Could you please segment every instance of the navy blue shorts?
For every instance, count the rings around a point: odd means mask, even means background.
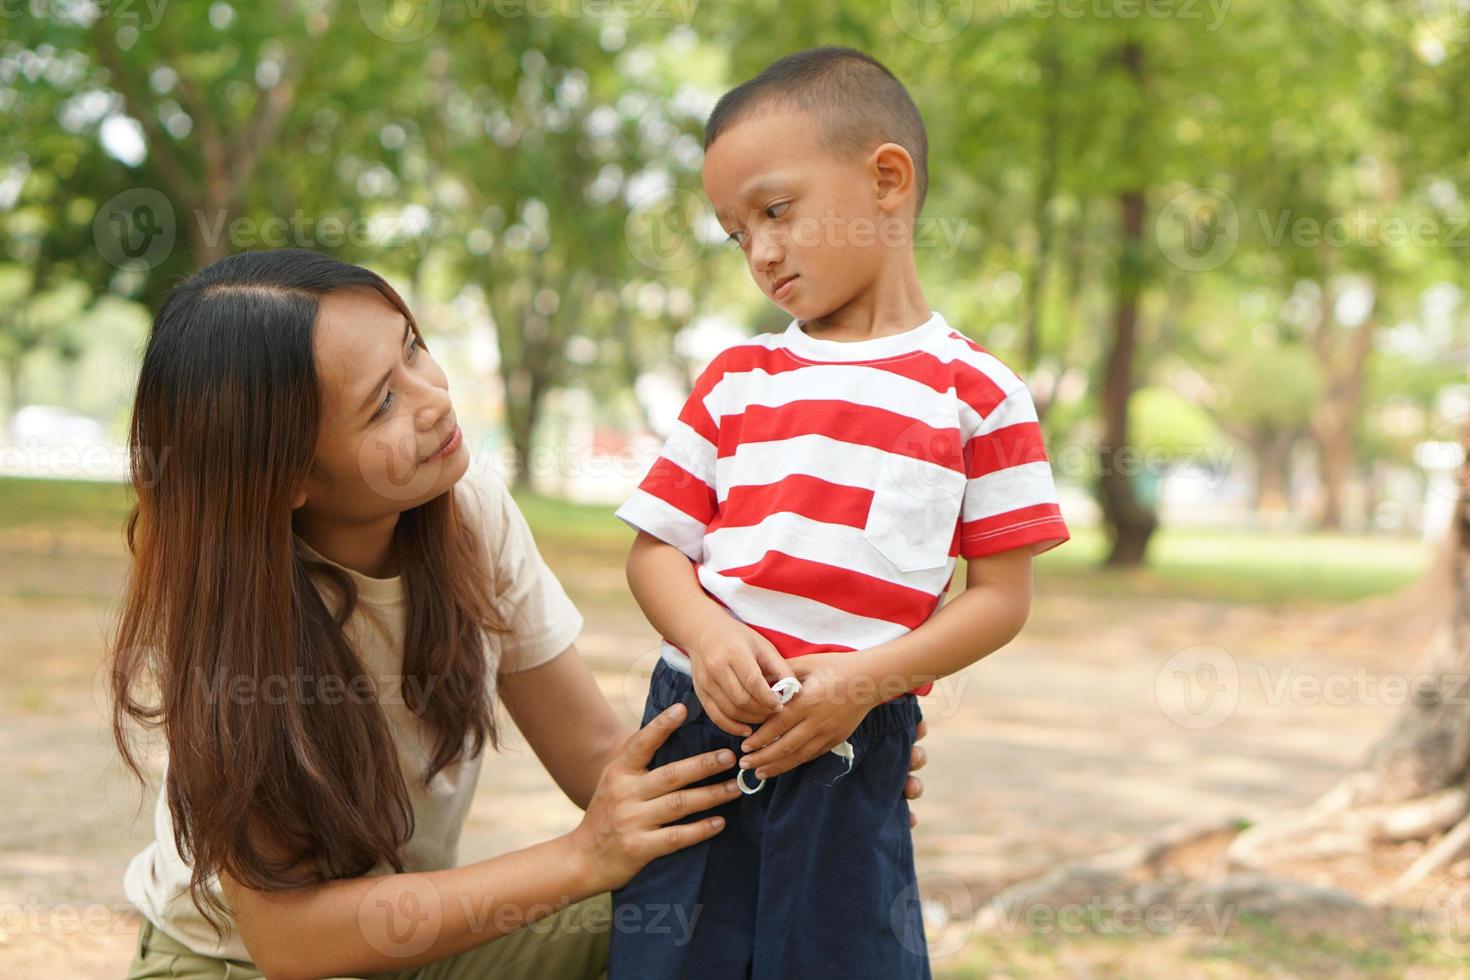
[[[609,980],[707,980],[827,977],[929,980],[930,970],[919,904],[908,807],[903,791],[920,711],[916,695],[906,694],[870,710],[848,740],[854,749],[854,764],[831,752],[767,780],[761,790],[686,818],[685,822],[721,815],[727,824],[715,837],[652,861],[627,885],[612,892]],[[649,769],[719,748],[730,748],[739,759],[741,738],[721,731],[705,714],[693,690],[692,679],[660,660],[652,675],[643,724],[677,701],[687,705],[686,721],[658,750]],[[694,784],[704,785],[732,778],[732,770]]]

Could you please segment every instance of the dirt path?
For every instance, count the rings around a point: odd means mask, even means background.
[[[924,705],[932,729],[916,847],[924,888],[964,892],[977,904],[1007,883],[1041,872],[1058,860],[1125,844],[1170,822],[1256,815],[1313,798],[1358,758],[1394,708],[1390,696],[1361,693],[1378,670],[1411,671],[1419,650],[1362,635],[1338,643],[1306,629],[1300,612],[1247,609],[1203,602],[1098,599],[1071,582],[1040,593],[1023,638],[960,675],[941,682]],[[130,857],[151,839],[152,796],[142,801],[117,764],[100,710],[100,661],[105,618],[123,572],[122,555],[111,547],[17,541],[0,542],[8,559],[0,577],[0,785],[7,787],[0,831],[0,977],[119,976],[132,953],[138,922],[121,893],[121,872]],[[467,862],[543,839],[573,827],[578,816],[516,735],[506,753],[488,760],[462,841],[461,858]],[[579,563],[570,590],[588,619],[580,645],[613,704],[635,721],[656,640],[621,587],[620,567]],[[569,559],[551,550],[553,567],[571,568]],[[1312,692],[1313,677],[1341,693]]]

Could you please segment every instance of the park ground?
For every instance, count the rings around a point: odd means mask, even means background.
[[[1124,574],[1098,572],[1099,534],[1079,527],[1072,541],[1037,560],[1035,601],[1027,628],[1014,643],[938,686],[923,705],[931,726],[915,847],[937,977],[1138,977],[1459,976],[1455,952],[1412,921],[1387,940],[1313,928],[1305,932],[1259,917],[1177,919],[1161,929],[1115,908],[1082,906],[984,931],[972,927],[973,915],[1003,889],[1072,859],[1117,849],[1171,825],[1253,820],[1313,800],[1358,760],[1396,708],[1393,692],[1373,679],[1414,670],[1433,620],[1415,612],[1375,615],[1386,597],[1420,575],[1428,551],[1414,539],[1164,530],[1155,541],[1150,569]],[[111,485],[0,479],[0,784],[6,789],[0,833],[0,977],[120,977],[134,948],[138,921],[121,890],[122,868],[151,838],[152,799],[126,778],[109,739],[102,665],[104,639],[127,564],[120,531],[127,498]],[[579,644],[614,706],[634,722],[657,642],[626,591],[621,564],[631,534],[605,507],[575,506],[530,496],[519,498],[545,554],[587,619]],[[514,735],[503,753],[488,759],[461,844],[462,861],[483,858],[567,831],[579,815]],[[1234,669],[1239,702],[1207,723],[1169,694],[1176,667],[1202,659]]]

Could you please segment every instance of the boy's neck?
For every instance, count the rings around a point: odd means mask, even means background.
[[[868,287],[843,306],[822,317],[798,322],[803,332],[816,339],[846,342],[856,342],[876,339],[912,330],[929,320],[933,314],[924,296],[911,250],[902,250],[895,263],[896,269],[882,271]]]

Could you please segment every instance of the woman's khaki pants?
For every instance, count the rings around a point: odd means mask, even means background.
[[[603,893],[451,958],[406,970],[373,975],[365,980],[469,980],[491,976],[499,980],[600,980],[606,973],[611,912],[609,893]],[[260,980],[263,976],[252,962],[222,959],[196,954],[161,931],[145,918],[140,928],[137,950],[125,980],[152,980],[159,977],[180,980]]]

